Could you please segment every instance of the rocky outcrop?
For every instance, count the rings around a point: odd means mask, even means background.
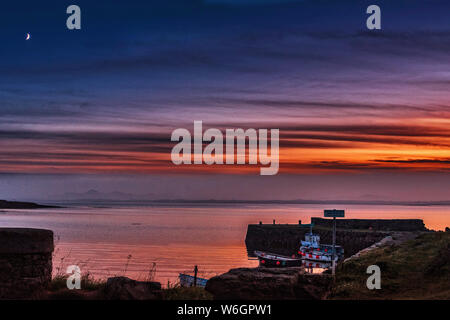
[[[36,298],[43,294],[51,281],[52,267],[52,253],[54,248],[53,239],[53,232],[49,230],[17,228],[0,228],[0,299],[27,299]]]
[[[368,253],[373,250],[384,246],[389,245],[394,243],[392,236],[387,236],[380,241],[368,247],[363,249],[350,257],[344,260],[344,262],[350,261],[350,260],[358,258]]]
[[[212,278],[207,282],[206,289],[209,292],[218,300],[236,299],[241,300],[284,300],[301,299],[305,300],[322,299],[327,296],[331,283],[331,278],[329,275],[313,274],[308,274],[304,272],[303,268],[294,267],[292,268],[244,268],[232,269],[226,273]]]
[[[157,300],[161,299],[161,284],[158,282],[146,282],[133,280],[126,277],[115,277],[111,278],[108,278],[103,292],[105,299],[112,300]]]

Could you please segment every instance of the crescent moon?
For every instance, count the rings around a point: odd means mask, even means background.
[[[31,37],[32,36],[28,33],[27,32],[26,39],[27,40],[29,40]]]

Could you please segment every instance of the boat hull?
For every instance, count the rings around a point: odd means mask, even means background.
[[[317,251],[309,251],[300,249],[299,253],[302,257],[302,260],[307,260],[321,262],[325,263],[333,261],[332,260],[332,255],[330,254],[324,254],[323,252]],[[335,259],[337,262],[339,258],[336,254]]]
[[[301,246],[298,253],[302,258],[304,260],[308,260],[322,262],[332,262],[332,250],[331,246],[327,245],[320,245],[317,247]],[[336,253],[334,257],[335,261],[342,259],[343,255],[343,250],[340,246],[336,248]]]
[[[258,251],[255,251],[255,255],[258,257],[260,267],[276,268],[289,267],[298,267],[302,265],[302,260],[298,257],[291,257],[275,254]]]

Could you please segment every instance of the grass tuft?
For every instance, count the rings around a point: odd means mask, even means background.
[[[93,291],[101,289],[105,286],[106,282],[103,280],[95,279],[89,274],[84,274],[81,279],[81,289],[87,291]],[[56,275],[52,280],[49,286],[49,291],[54,292],[62,290],[67,289],[67,283],[68,275]]]

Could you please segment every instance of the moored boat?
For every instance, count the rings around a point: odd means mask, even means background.
[[[294,255],[292,257],[271,253],[259,251],[254,251],[254,253],[258,259],[261,267],[290,267],[301,266],[302,263],[301,258]]]
[[[182,273],[179,274],[180,285],[183,287],[190,287],[194,286],[201,287],[205,287],[208,280],[208,279],[197,277],[196,280],[194,276]]]
[[[312,229],[310,232],[305,235],[305,240],[301,241],[301,245],[299,249],[298,254],[305,260],[315,261],[324,263],[331,262],[333,258],[333,245],[328,245],[320,244],[320,235],[312,233]],[[335,245],[334,260],[337,261],[343,258],[344,251],[341,246]]]

